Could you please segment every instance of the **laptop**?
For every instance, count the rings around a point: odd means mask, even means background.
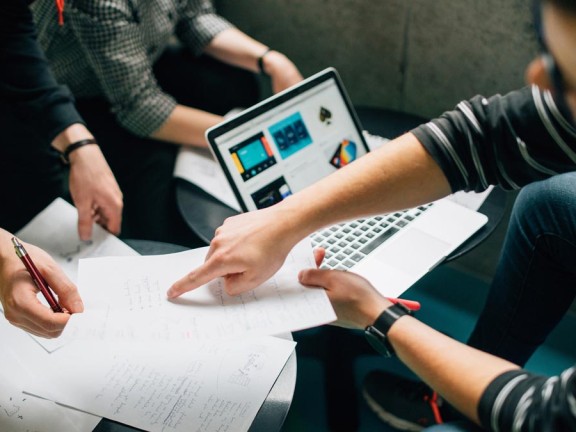
[[[369,152],[358,118],[335,68],[328,68],[209,129],[205,135],[243,211],[252,211],[273,205],[361,157]],[[398,296],[439,263],[487,222],[487,216],[466,208],[447,199],[443,199],[408,210],[352,221],[329,227],[311,235],[312,246],[322,246],[328,251],[322,267],[354,271],[365,277],[386,296]]]

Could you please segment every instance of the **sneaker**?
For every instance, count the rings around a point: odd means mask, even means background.
[[[407,431],[419,431],[426,427],[442,423],[441,408],[445,403],[432,389],[422,382],[412,380],[393,374],[378,370],[369,373],[366,377],[363,384],[363,395],[368,405],[381,420],[397,429]]]

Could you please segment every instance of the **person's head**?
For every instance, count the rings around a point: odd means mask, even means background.
[[[562,106],[562,98],[572,115],[572,119],[576,119],[576,0],[536,0],[535,5],[535,23],[542,47],[542,55],[531,62],[526,73],[527,81],[537,85],[543,89],[551,90],[557,100]]]

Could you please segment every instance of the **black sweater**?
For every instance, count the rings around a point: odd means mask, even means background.
[[[50,142],[67,127],[75,123],[84,123],[74,107],[72,95],[66,87],[57,84],[50,70],[44,55],[37,42],[34,21],[28,6],[30,2],[26,0],[4,0],[3,11],[0,15],[0,103],[8,107],[12,113],[28,123],[41,140],[31,142],[31,145],[45,145],[46,141]]]

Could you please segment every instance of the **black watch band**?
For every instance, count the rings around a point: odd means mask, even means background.
[[[390,357],[395,354],[394,350],[387,337],[387,333],[396,321],[403,316],[408,315],[413,315],[413,312],[401,303],[397,303],[392,306],[384,310],[372,325],[365,328],[365,337],[374,349],[385,357]]]

